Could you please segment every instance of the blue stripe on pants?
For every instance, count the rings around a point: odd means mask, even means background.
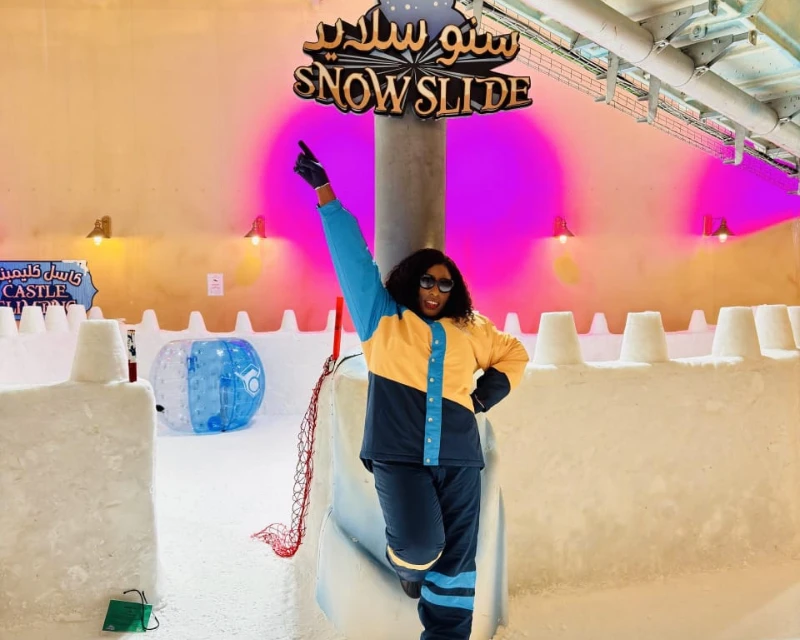
[[[413,570],[389,560],[399,577],[405,580],[424,581],[418,610],[424,629],[420,640],[467,640],[471,633],[476,572],[475,557],[477,547],[480,501],[480,469],[476,467],[426,467],[422,465],[373,462],[373,474],[386,525],[387,544],[400,563],[417,566],[436,560],[429,568]]]
[[[422,597],[430,604],[442,607],[457,608],[464,609],[472,611],[474,607],[474,594],[470,596],[465,596],[443,595],[432,592],[426,585],[422,589]]]
[[[426,575],[426,580],[431,583],[444,589],[463,588],[475,588],[476,576],[476,571],[466,572],[453,577],[444,575],[437,572],[431,571]]]

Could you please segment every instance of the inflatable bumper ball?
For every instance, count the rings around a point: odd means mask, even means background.
[[[181,340],[169,342],[161,348],[153,363],[150,376],[161,420],[171,430],[184,433],[207,434],[237,430],[247,426],[261,405],[265,390],[264,370],[258,354],[250,343],[241,339],[226,338],[209,340]]]

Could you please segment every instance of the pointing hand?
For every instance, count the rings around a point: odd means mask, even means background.
[[[303,141],[299,141],[299,145],[303,152],[298,155],[294,170],[300,176],[310,185],[316,189],[329,184],[329,179],[324,169],[317,159],[308,147]]]

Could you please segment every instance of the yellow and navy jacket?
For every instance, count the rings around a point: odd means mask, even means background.
[[[318,207],[326,239],[340,286],[362,346],[369,373],[366,421],[360,457],[369,470],[371,461],[416,463],[428,466],[485,466],[474,412],[486,411],[499,402],[520,382],[529,359],[527,351],[517,339],[500,331],[486,318],[476,313],[474,323],[460,323],[450,318],[428,319],[397,303],[387,291],[355,217],[344,208],[338,199]],[[479,369],[484,371],[475,388],[474,375]]]

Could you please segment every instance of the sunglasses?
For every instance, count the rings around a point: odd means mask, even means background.
[[[442,278],[437,280],[435,277],[429,274],[423,274],[420,279],[420,287],[424,289],[429,290],[438,284],[439,291],[442,293],[448,293],[454,288],[454,282],[452,279]]]

